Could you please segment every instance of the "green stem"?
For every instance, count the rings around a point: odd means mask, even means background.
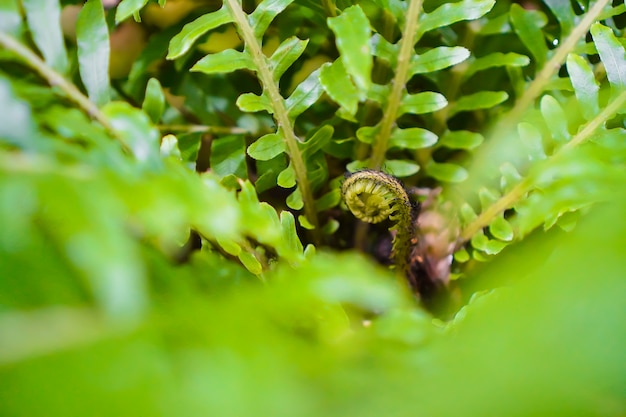
[[[289,156],[294,168],[297,184],[302,196],[306,219],[315,227],[313,231],[315,239],[318,240],[319,226],[314,204],[315,203],[311,187],[307,177],[307,172],[305,162],[298,146],[300,140],[296,137],[291,120],[289,118],[284,99],[279,92],[279,86],[275,82],[267,58],[262,51],[261,46],[257,40],[245,14],[237,0],[226,0],[225,2],[237,26],[246,46],[250,53],[257,69],[257,74],[272,103],[276,123],[285,140]]]
[[[322,0],[322,5],[327,16],[332,17],[333,17],[337,16],[336,11],[335,1],[333,0]]]
[[[66,94],[68,98],[81,108],[84,112],[97,121],[108,131],[117,138],[117,134],[105,116],[89,98],[82,94],[73,84],[68,81],[60,74],[47,65],[43,60],[13,37],[0,31],[0,45],[18,55],[28,66],[34,70],[52,86],[56,86]]]
[[[532,186],[532,182],[529,178],[525,178],[512,189],[484,211],[480,215],[464,228],[460,235],[457,247],[472,238],[473,235],[491,223],[495,217],[505,210],[511,207],[525,195],[529,191]],[[568,150],[580,145],[588,140],[595,131],[618,112],[626,103],[626,92],[623,92],[593,119],[586,124],[574,137],[551,156],[547,163],[554,161]]]
[[[395,76],[392,82],[393,87],[389,97],[387,105],[383,113],[380,130],[376,138],[369,164],[370,168],[375,169],[380,169],[384,161],[391,133],[398,115],[398,112],[408,78],[410,63],[416,39],[419,15],[422,5],[422,0],[411,0],[409,6],[406,18],[406,24],[400,44],[400,49]]]

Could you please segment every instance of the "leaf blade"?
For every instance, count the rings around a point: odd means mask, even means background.
[[[77,46],[78,50],[79,72],[89,97],[96,105],[101,106],[110,101],[109,87],[110,89],[109,70],[110,46],[109,35],[102,4],[100,0],[88,0],[83,7],[79,14],[76,25]]]

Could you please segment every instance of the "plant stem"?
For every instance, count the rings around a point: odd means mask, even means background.
[[[336,11],[335,1],[333,0],[322,0],[322,5],[327,16],[332,17],[333,17],[337,16]]]
[[[70,100],[76,104],[91,117],[97,121],[108,131],[117,138],[117,134],[107,119],[97,106],[78,90],[73,84],[69,82],[60,74],[47,65],[43,60],[13,37],[0,31],[0,45],[13,52],[23,59],[27,65],[34,70],[52,86],[56,86],[64,92]]]
[[[389,97],[387,105],[383,113],[380,130],[376,138],[369,164],[370,168],[379,170],[384,162],[391,132],[395,124],[408,76],[410,60],[413,54],[413,49],[415,44],[418,24],[419,15],[422,5],[422,0],[411,0],[409,6],[406,18],[406,24],[400,44],[400,49],[395,76],[392,82],[393,87]]]
[[[505,131],[518,122],[524,113],[534,102],[539,97],[554,74],[560,69],[568,55],[574,48],[579,39],[587,34],[591,25],[595,22],[598,16],[609,1],[610,0],[598,0],[561,45],[554,51],[554,55],[544,66],[527,88],[524,93],[505,117],[503,117],[495,130],[497,132]]]
[[[495,217],[505,210],[511,207],[525,195],[531,188],[532,182],[529,178],[525,178],[512,189],[484,211],[480,215],[464,228],[459,237],[457,244],[457,248],[464,242],[472,238],[473,235],[483,228],[490,224]],[[626,103],[626,92],[623,92],[614,100],[601,112],[594,118],[587,123],[574,137],[551,156],[546,162],[550,163],[562,155],[568,150],[580,145],[589,139],[594,131],[601,126],[610,118],[614,116]]]
[[[285,105],[285,100],[280,94],[278,85],[274,81],[272,73],[266,57],[263,53],[260,45],[255,37],[253,29],[250,25],[246,16],[237,0],[224,0],[237,26],[247,48],[250,52],[254,63],[257,68],[257,74],[272,103],[276,123],[285,140],[289,156],[293,165],[297,184],[302,196],[305,214],[308,221],[315,227],[313,231],[315,240],[318,241],[319,225],[314,205],[313,193],[308,180],[305,162],[298,146],[299,140],[296,136]]]

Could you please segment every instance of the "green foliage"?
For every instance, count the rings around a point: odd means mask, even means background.
[[[6,0],[0,3],[0,393],[0,414],[9,416],[126,415],[313,416],[458,415],[617,416],[624,415],[624,268],[626,189],[626,59],[623,4],[572,2],[345,0],[169,1],[124,0],[111,9],[96,0],[78,6],[69,1]],[[370,188],[348,199],[348,205],[379,215],[372,202],[391,204],[380,228],[357,223],[342,198],[347,172],[366,169],[350,178],[378,175],[402,197],[375,197]],[[395,263],[395,274],[372,258]]]

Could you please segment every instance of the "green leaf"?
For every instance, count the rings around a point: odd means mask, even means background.
[[[608,80],[610,82],[613,94],[616,95],[626,90],[626,54],[623,46],[615,36],[611,29],[598,23],[592,25],[590,30],[596,47],[606,70]]]
[[[20,10],[20,5],[18,0],[5,0],[0,3],[0,31],[11,35],[14,37],[18,37],[22,30],[22,20]]]
[[[500,166],[500,172],[502,175],[500,182],[500,187],[503,192],[508,192],[522,180],[522,177],[516,168],[510,162],[506,162]]]
[[[297,188],[286,198],[286,203],[288,207],[295,210],[299,210],[303,208],[304,204],[302,198],[301,192],[299,188]]]
[[[567,124],[567,120],[563,110],[556,99],[550,95],[546,95],[541,99],[540,106],[542,115],[554,139],[560,142],[564,142],[569,140],[571,136],[568,131]]]
[[[235,135],[230,135],[212,141],[211,146],[210,165],[212,171],[221,177],[224,177],[231,174],[243,179],[248,178],[246,160],[245,141],[243,136]]]
[[[118,24],[125,20],[132,15],[138,16],[138,12],[147,4],[148,0],[122,0],[119,4],[116,11],[115,20],[117,24]]]
[[[497,202],[500,197],[500,195],[497,190],[491,189],[487,187],[481,187],[479,190],[478,195],[480,203],[481,208],[483,211],[487,210],[491,207]]]
[[[264,161],[272,159],[286,150],[284,139],[277,133],[273,133],[262,136],[248,147],[247,153],[253,158],[257,160],[262,160]]]
[[[517,4],[512,4],[510,11],[510,17],[515,31],[525,46],[531,53],[535,60],[538,69],[543,67],[547,59],[548,51],[543,33],[541,29],[546,25],[547,19],[545,15],[539,11],[533,10],[526,10]]]
[[[153,123],[158,123],[162,117],[165,107],[165,97],[160,82],[155,78],[151,78],[148,82],[142,108],[150,118]]]
[[[61,30],[61,26],[52,22],[60,22],[60,7],[59,0],[22,0],[22,4],[25,11],[28,24],[34,42],[44,58],[45,62],[57,71],[63,74],[67,73],[68,67],[68,60],[63,37]]]
[[[334,32],[337,46],[342,61],[347,72],[353,80],[362,97],[364,97],[371,85],[371,74],[373,63],[370,42],[371,31],[369,21],[360,6],[356,5],[344,10],[339,16],[328,19],[328,26]]]
[[[338,205],[341,200],[341,192],[339,188],[335,188],[330,191],[323,195],[323,196],[316,200],[315,205],[316,211],[320,212],[321,211],[327,210]]]
[[[202,72],[206,74],[223,73],[228,73],[240,69],[247,69],[253,71],[256,69],[252,60],[248,54],[244,52],[240,52],[233,49],[229,49],[213,54],[209,54],[196,63],[189,71],[195,71]]]
[[[475,220],[478,217],[476,213],[472,207],[467,203],[463,203],[460,208],[459,211],[460,216],[464,224],[468,224]]]
[[[263,269],[261,264],[255,256],[251,253],[245,251],[241,251],[238,255],[239,259],[246,269],[253,274],[258,275],[262,273]]]
[[[567,1],[557,0],[545,0],[544,2],[550,9],[554,15],[557,19],[561,27],[561,38],[565,38],[569,34],[576,23],[577,17],[572,8],[571,3]]]
[[[280,214],[281,229],[283,234],[282,244],[277,248],[279,251],[279,255],[287,257],[289,259],[295,259],[302,258],[304,249],[296,230],[295,220],[293,214],[288,211],[282,211]]]
[[[319,79],[320,68],[310,74],[304,81],[299,84],[286,101],[286,107],[290,118],[293,120],[317,101],[323,92]]]
[[[296,181],[295,172],[291,163],[290,163],[287,168],[280,172],[277,178],[277,183],[280,187],[285,188],[291,188],[296,185]]]
[[[186,53],[199,38],[207,32],[224,24],[231,22],[233,20],[224,5],[222,8],[214,12],[206,14],[185,25],[180,33],[173,37],[170,43],[167,59],[172,60],[181,56]]]
[[[592,69],[587,61],[583,58],[577,55],[569,54],[567,61],[567,68],[570,79],[573,86],[576,97],[579,103],[581,112],[585,120],[590,120],[596,116],[600,111],[598,98],[599,86],[596,80]]]
[[[503,91],[482,91],[480,92],[463,96],[455,103],[451,104],[450,116],[463,111],[471,111],[481,109],[485,109],[493,107],[507,100],[509,95]]]
[[[287,6],[293,2],[293,0],[263,0],[256,8],[253,13],[249,15],[248,20],[251,26],[254,30],[254,34],[257,39],[261,39],[275,17],[283,11]]]
[[[501,214],[492,221],[489,226],[489,230],[492,236],[498,239],[508,242],[512,241],[514,237],[514,233],[512,228],[509,222],[505,220],[502,214]]]
[[[418,172],[420,168],[419,165],[412,161],[406,160],[386,160],[384,164],[385,169],[394,176],[399,177],[406,177],[414,174]]]
[[[503,66],[512,67],[522,67],[526,66],[530,63],[530,59],[527,56],[515,53],[506,53],[496,52],[476,59],[469,63],[467,70],[462,74],[463,81],[468,79],[477,72],[490,68]]]
[[[109,67],[110,41],[102,4],[100,0],[88,0],[80,11],[76,24],[76,29],[79,69],[80,75],[89,97],[96,105],[101,106],[105,104],[110,100],[109,89]]]
[[[391,66],[395,66],[397,63],[397,58],[399,51],[399,45],[390,43],[383,37],[379,34],[375,33],[371,39],[372,54],[377,57],[382,59],[388,62]]]
[[[307,40],[301,40],[294,36],[283,41],[272,55],[270,59],[274,81],[278,82],[284,73],[303,53],[309,41]]]
[[[330,125],[325,125],[320,128],[308,139],[301,145],[303,158],[306,160],[313,157],[314,154],[320,150],[330,142],[334,133],[334,128]]]
[[[436,9],[430,13],[421,13],[419,20],[419,24],[417,28],[418,36],[416,39],[420,38],[422,34],[434,29],[449,26],[454,23],[465,20],[473,20],[481,17],[491,10],[495,4],[495,0],[464,0],[454,3],[446,3]]]
[[[109,120],[113,127],[125,144],[132,152],[136,159],[152,168],[161,167],[160,148],[159,144],[160,136],[158,130],[153,127],[148,117],[145,113],[125,102],[110,102],[103,107],[102,111]]]
[[[356,133],[358,140],[364,143],[369,144],[373,143],[380,129],[380,125],[373,126],[365,126],[358,129]]]
[[[445,97],[439,93],[431,92],[423,92],[415,94],[406,94],[403,98],[398,111],[399,115],[407,113],[416,114],[423,114],[433,112],[444,108],[448,103]]]
[[[182,157],[184,161],[191,162],[195,165],[202,140],[203,134],[202,132],[193,132],[195,133],[182,134],[178,136],[178,146]]]
[[[468,176],[467,170],[458,165],[450,163],[439,163],[432,161],[430,161],[425,168],[427,175],[440,181],[452,183],[459,183],[465,181]]]
[[[320,74],[320,82],[324,90],[329,96],[352,116],[356,114],[360,97],[359,93],[346,70],[342,60],[339,59],[331,64],[326,64],[321,67]]]
[[[273,108],[271,103],[268,97],[264,94],[259,96],[255,94],[251,93],[244,93],[239,96],[236,102],[237,107],[241,110],[245,112],[253,112],[266,111],[271,114],[273,114]]]
[[[542,136],[539,130],[531,124],[526,122],[523,122],[518,125],[518,133],[522,142],[529,153],[530,161],[546,159],[545,149],[544,151]]]
[[[438,145],[453,149],[461,149],[470,150],[474,149],[483,143],[484,137],[479,133],[467,131],[447,131],[439,140]]]
[[[411,128],[401,129],[396,127],[393,131],[390,138],[390,147],[396,147],[408,149],[420,149],[434,145],[437,141],[438,137],[433,133],[425,129],[419,128]]]
[[[9,81],[0,74],[0,107],[3,111],[0,111],[0,143],[8,143],[23,149],[32,149],[35,143],[35,126],[30,107],[28,103],[24,101],[16,95]]]
[[[423,54],[419,55],[414,55],[411,59],[409,70],[409,75],[411,76],[423,73],[434,72],[457,64],[464,61],[470,56],[470,52],[466,48],[460,47],[440,47],[431,49]]]

